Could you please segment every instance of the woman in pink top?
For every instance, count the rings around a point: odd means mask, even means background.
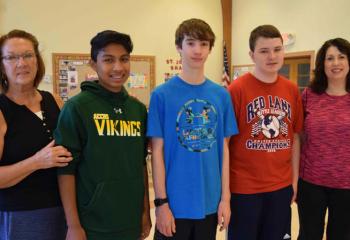
[[[315,76],[309,87],[304,91],[302,96],[305,114],[304,129],[305,140],[302,147],[300,169],[300,178],[298,190],[298,205],[300,228],[298,240],[321,240],[324,232],[326,210],[328,209],[327,239],[334,240],[350,240],[350,147],[350,77],[349,70],[350,44],[346,39],[338,38],[326,41],[317,53],[316,61]]]

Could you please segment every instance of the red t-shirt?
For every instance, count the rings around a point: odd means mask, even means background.
[[[230,151],[230,186],[231,192],[236,193],[249,194],[274,191],[292,184],[292,170],[291,155],[294,133],[298,133],[302,130],[303,118],[303,111],[300,94],[296,85],[282,76],[278,76],[277,80],[273,83],[265,83],[257,79],[252,74],[248,73],[235,80],[229,87],[229,90],[233,103],[240,134],[232,137],[229,145]]]

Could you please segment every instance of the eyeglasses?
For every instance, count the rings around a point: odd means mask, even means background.
[[[24,61],[32,61],[34,59],[35,55],[36,54],[29,52],[31,53],[16,54],[3,56],[2,59],[10,63],[14,63],[19,61],[21,57]]]

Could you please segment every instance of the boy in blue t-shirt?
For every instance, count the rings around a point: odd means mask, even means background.
[[[182,69],[181,73],[155,89],[152,94],[150,104],[147,135],[152,138],[152,163],[155,194],[156,218],[156,228],[155,239],[208,240],[215,239],[217,225],[219,224],[221,230],[227,227],[230,219],[229,158],[228,143],[230,136],[238,132],[230,96],[226,90],[208,79],[204,75],[204,64],[214,44],[215,36],[209,25],[200,19],[189,19],[180,24],[176,32],[176,47],[181,57],[182,63]]]

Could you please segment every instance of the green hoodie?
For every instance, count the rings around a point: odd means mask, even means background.
[[[89,239],[112,239],[135,240],[140,236],[143,205],[144,189],[143,167],[146,155],[146,141],[145,134],[147,111],[145,105],[136,99],[130,96],[124,88],[118,93],[111,92],[102,87],[98,82],[83,82],[81,86],[82,92],[68,101],[61,112],[57,127],[54,133],[56,144],[66,146],[73,155],[73,161],[66,167],[58,169],[58,174],[74,174],[76,178],[76,187],[78,211],[81,223],[87,234]]]

